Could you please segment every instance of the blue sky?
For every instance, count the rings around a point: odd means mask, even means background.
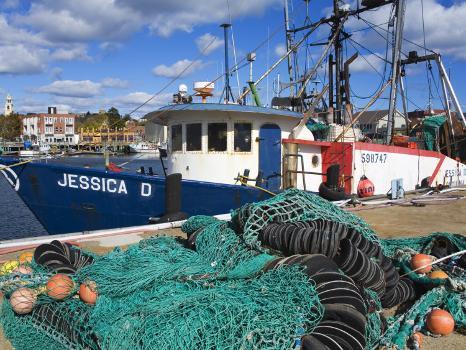
[[[192,92],[193,81],[209,81],[217,78],[223,70],[223,32],[219,25],[232,18],[237,59],[242,60],[247,53],[265,41],[261,48],[257,50],[257,60],[254,64],[254,77],[258,78],[283,52],[284,37],[283,22],[283,0],[206,0],[201,2],[192,0],[76,0],[0,0],[0,94],[2,101],[8,92],[14,97],[16,112],[45,112],[47,106],[57,106],[60,111],[79,112],[94,111],[115,106],[123,113],[128,113],[158,91],[184,68],[191,64],[186,74],[161,93],[150,103],[136,113],[137,117],[170,101],[180,83],[186,83]],[[453,84],[462,103],[466,104],[466,89],[463,85],[466,65],[466,29],[463,22],[466,17],[466,2],[449,0],[408,0],[406,25],[406,37],[419,44],[423,44],[421,5],[423,5],[427,47],[442,53],[446,67],[450,70]],[[352,20],[346,24],[345,30],[353,35],[347,45],[349,55],[357,47],[362,57],[353,64],[352,87],[355,96],[367,96],[372,94],[380,84],[384,63],[377,56],[385,56],[385,43],[380,34],[368,28],[366,23]],[[409,109],[426,108],[429,94],[425,66],[419,65],[407,70],[407,88],[410,101]],[[260,85],[261,100],[266,104],[273,96],[273,82],[279,73],[282,81],[287,79],[286,66],[283,64]],[[331,1],[311,0],[309,16],[313,22],[328,13]],[[305,2],[301,0],[289,0],[294,23],[297,27],[305,20],[306,10]],[[365,16],[366,20],[386,28],[390,5]],[[441,108],[436,87],[437,74],[434,66],[431,82],[434,107]],[[328,37],[328,31],[324,28],[315,33],[308,42],[315,42]],[[239,70],[240,88],[248,79],[248,67]],[[318,57],[320,48],[314,47],[309,53],[310,63]],[[354,97],[356,107],[363,107],[369,100]],[[231,78],[234,94],[238,92],[237,75]],[[217,94],[221,92],[223,86],[221,78],[216,85]],[[374,106],[384,108],[387,100],[381,100]],[[320,70],[319,80],[325,81],[324,72]],[[347,0],[348,4],[354,8],[356,1]],[[235,65],[232,51],[230,66]],[[411,49],[407,43],[404,48],[405,53]],[[304,68],[304,60],[299,65]],[[201,52],[209,44],[209,48]]]

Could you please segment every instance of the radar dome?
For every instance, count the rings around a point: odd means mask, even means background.
[[[187,85],[183,84],[180,84],[179,87],[179,92],[182,93],[186,93],[188,92],[188,88]]]

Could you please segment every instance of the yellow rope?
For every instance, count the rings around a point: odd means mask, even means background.
[[[247,181],[250,180],[252,180],[247,177],[242,175],[239,175],[237,179],[238,180],[239,180],[241,184],[246,186],[258,189],[267,193],[273,196],[276,196],[276,193],[270,191],[258,186],[248,184]]]
[[[10,168],[21,165],[28,163],[32,161],[32,159],[24,161],[16,163],[15,163],[11,165],[0,167],[0,171]]]

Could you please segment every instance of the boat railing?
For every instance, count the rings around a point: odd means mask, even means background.
[[[294,157],[299,158],[301,162],[301,170],[288,169],[284,169],[284,178],[289,178],[287,177],[291,174],[301,174],[302,178],[303,188],[305,191],[307,190],[306,185],[305,175],[326,175],[325,173],[308,171],[305,170],[303,154],[286,154],[284,155],[283,156],[284,160],[287,158]]]

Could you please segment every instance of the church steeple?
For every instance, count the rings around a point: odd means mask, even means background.
[[[9,93],[6,98],[5,106],[4,111],[4,115],[7,116],[11,115],[13,112],[13,99]]]

